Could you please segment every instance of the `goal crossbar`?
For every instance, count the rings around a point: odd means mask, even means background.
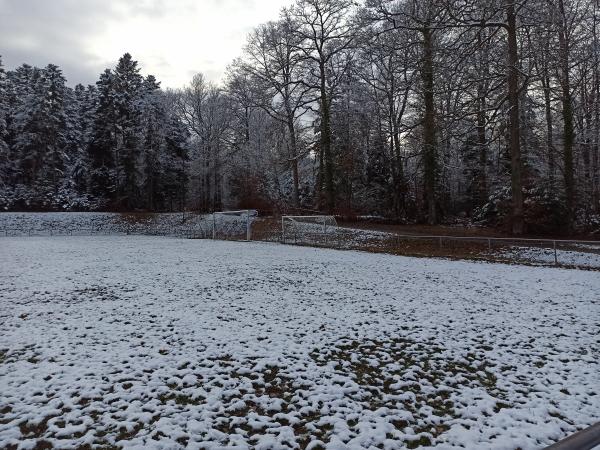
[[[230,210],[226,211],[216,211],[212,214],[229,215],[236,215],[245,214],[251,216],[249,215],[254,215],[258,212],[255,210],[234,210],[228,211]]]

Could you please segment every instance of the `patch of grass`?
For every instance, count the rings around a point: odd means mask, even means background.
[[[400,337],[391,337],[388,341],[342,339],[334,346],[321,349],[314,349],[309,355],[320,367],[331,363],[341,375],[351,376],[368,394],[368,399],[356,399],[367,402],[369,409],[375,410],[381,407],[389,407],[387,396],[410,392],[415,395],[403,400],[404,408],[412,413],[413,420],[397,419],[391,422],[399,431],[411,426],[418,433],[425,433],[416,440],[405,443],[410,448],[431,445],[431,437],[437,437],[448,430],[449,426],[444,423],[432,423],[427,413],[420,413],[421,407],[432,411],[434,415],[442,418],[451,419],[458,417],[451,396],[453,391],[460,391],[462,385],[469,386],[476,384],[487,390],[492,395],[502,399],[504,393],[498,389],[496,376],[488,369],[493,366],[482,353],[472,352],[466,355],[466,360],[455,360],[441,356],[443,348],[434,342],[418,342]],[[501,409],[510,406],[498,400],[497,408]],[[396,383],[405,379],[405,373],[412,373],[406,382]],[[412,377],[417,377],[421,382],[409,381]],[[422,381],[429,387],[425,390],[421,388]],[[452,391],[447,388],[436,388],[436,386],[450,386]]]
[[[194,398],[190,396],[180,393],[171,392],[159,395],[158,398],[164,405],[170,401],[174,401],[178,405],[198,405],[202,404],[205,399],[201,396]]]

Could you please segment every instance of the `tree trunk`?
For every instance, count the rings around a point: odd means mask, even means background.
[[[600,73],[599,64],[600,64],[598,52],[594,52],[593,84],[594,100],[593,104],[594,108],[594,125],[593,130],[594,136],[592,152],[592,196],[593,210],[596,214],[600,212],[600,144],[599,140],[600,138]],[[594,3],[593,14],[593,28],[592,28],[594,48],[598,48],[597,24],[596,3]]]
[[[393,147],[393,160],[395,161],[394,170],[396,178],[395,181],[395,193],[397,205],[397,212],[399,216],[401,212],[405,212],[406,204],[406,199],[405,188],[406,184],[404,178],[403,163],[400,142],[398,124],[394,117],[392,121],[393,131],[393,137],[392,141]]]
[[[511,159],[511,183],[512,205],[512,233],[517,235],[524,234],[524,206],[522,186],[522,167],[520,141],[519,94],[519,79],[517,33],[516,17],[513,1],[509,0],[506,6],[507,23],[508,53],[507,57],[508,67],[508,72],[507,76],[508,86],[509,126],[509,148]]]
[[[432,31],[428,28],[422,29],[423,41],[423,61],[422,74],[424,94],[424,106],[423,137],[424,145],[423,152],[425,195],[427,206],[427,220],[429,224],[433,225],[437,223],[437,213],[436,209],[437,205],[436,192],[436,172],[437,168],[436,159],[436,143],[434,89],[433,60],[433,44]]]
[[[600,213],[600,145],[599,141],[600,137],[600,76],[598,72],[598,65],[595,66],[594,81],[594,121],[593,132],[594,137],[592,151],[592,208],[595,213]]]
[[[559,19],[560,23],[558,36],[559,40],[561,83],[561,98],[564,133],[563,156],[563,171],[565,191],[565,204],[568,215],[568,222],[569,230],[572,230],[575,216],[575,193],[574,178],[573,155],[573,148],[575,139],[572,98],[570,86],[569,59],[569,46],[566,27],[566,20],[563,0],[558,0],[559,12],[560,14]]]
[[[298,157],[296,136],[295,132],[295,128],[292,116],[288,113],[288,122],[287,120],[288,131],[290,135],[290,149],[291,153],[290,158],[290,162],[292,171],[293,185],[293,199],[294,205],[297,209],[300,205],[299,184]]]
[[[478,44],[484,53],[480,55],[480,74],[481,80],[478,84],[477,89],[477,94],[478,98],[477,105],[477,141],[479,153],[479,167],[477,185],[477,206],[482,206],[487,200],[488,195],[487,188],[487,160],[488,146],[486,134],[486,111],[487,107],[486,96],[486,80],[489,76],[487,51],[483,43],[482,34],[485,30],[480,30],[478,34]]]
[[[320,141],[323,163],[324,167],[319,168],[323,175],[323,180],[324,184],[326,205],[328,212],[333,213],[335,206],[335,200],[333,178],[333,160],[331,150],[331,135],[329,102],[326,87],[326,72],[325,63],[321,61],[320,68],[320,74],[321,78],[320,83],[321,108]]]
[[[545,116],[547,133],[546,140],[546,148],[548,160],[548,178],[551,191],[554,192],[555,176],[556,169],[555,166],[555,154],[553,134],[553,125],[551,103],[550,80],[546,72],[542,78],[542,85],[544,93]],[[547,71],[546,66],[543,71]]]

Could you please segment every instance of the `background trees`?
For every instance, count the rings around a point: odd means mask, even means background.
[[[0,203],[4,209],[94,209],[99,208],[122,209],[166,209],[174,196],[181,197],[181,193],[173,194],[174,185],[179,190],[185,189],[186,177],[180,172],[187,157],[187,130],[181,126],[179,117],[167,109],[165,95],[153,76],[141,77],[136,61],[127,53],[120,60],[114,71],[106,69],[95,86],[69,88],[59,68],[53,64],[41,69],[24,65],[0,77],[0,173],[2,177]]]
[[[598,226],[600,209],[600,91],[598,27],[600,12],[593,0],[399,0],[366,0],[360,4],[347,0],[297,0],[276,20],[253,29],[239,57],[232,63],[222,85],[210,84],[199,74],[183,89],[164,92],[153,76],[142,76],[135,60],[126,53],[113,70],[106,69],[95,86],[68,88],[58,67],[35,68],[25,65],[9,72],[0,69],[0,204],[4,208],[219,209],[244,206],[265,209],[304,209],[375,215],[403,221],[436,223],[458,219],[508,227],[513,233],[571,231]]]

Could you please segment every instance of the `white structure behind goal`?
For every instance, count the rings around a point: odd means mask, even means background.
[[[212,239],[218,239],[237,238],[244,235],[246,240],[251,240],[251,229],[252,223],[257,214],[257,210],[240,210],[236,211],[220,211],[212,213]]]
[[[331,234],[337,232],[337,223],[334,216],[328,215],[314,215],[310,216],[286,215],[281,217],[282,235],[282,239],[285,244],[287,238],[295,238],[300,237]]]

